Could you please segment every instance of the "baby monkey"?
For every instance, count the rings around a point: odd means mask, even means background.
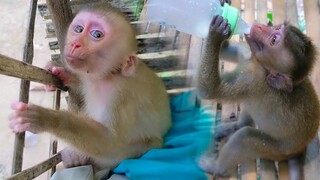
[[[319,125],[320,109],[318,99],[314,89],[308,77],[315,61],[315,47],[309,38],[298,29],[287,23],[276,26],[267,26],[259,24],[253,24],[250,34],[244,36],[252,53],[251,59],[241,62],[234,71],[221,74],[219,72],[219,56],[222,45],[231,34],[230,27],[227,20],[220,16],[215,16],[212,20],[206,45],[198,74],[198,82],[197,87],[201,96],[207,99],[216,99],[222,101],[241,103],[241,114],[238,121],[223,124],[215,129],[214,136],[217,140],[227,136],[228,141],[221,149],[217,158],[205,155],[200,159],[199,164],[205,171],[218,176],[229,176],[231,171],[237,164],[258,158],[280,161],[296,157],[301,154],[317,132]],[[252,127],[253,124],[259,128]]]
[[[62,139],[71,145],[70,149],[63,151],[62,156],[64,164],[68,167],[86,164],[93,164],[98,168],[113,168],[124,159],[138,157],[152,148],[160,148],[163,143],[163,137],[171,125],[171,119],[168,98],[165,88],[160,78],[138,59],[136,54],[137,44],[134,31],[126,17],[118,10],[105,3],[95,3],[82,9],[75,16],[68,29],[64,51],[64,55],[67,67],[50,67],[50,70],[67,84],[72,85],[77,79],[83,97],[84,105],[82,110],[78,113],[67,111],[56,111],[33,105],[15,101],[12,105],[13,112],[10,116],[10,128],[15,132],[31,131],[35,133],[48,132]]]

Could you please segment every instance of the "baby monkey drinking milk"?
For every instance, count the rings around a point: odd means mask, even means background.
[[[214,136],[217,140],[227,137],[228,141],[222,148],[216,160],[213,156],[204,157],[200,161],[200,166],[208,172],[220,176],[228,176],[233,168],[238,164],[259,158],[278,161],[290,159],[289,164],[299,156],[314,137],[318,131],[320,114],[318,98],[308,76],[316,60],[316,50],[311,40],[297,28],[287,23],[274,26],[266,26],[258,23],[253,24],[250,34],[244,36],[250,48],[252,55],[251,59],[242,62],[233,72],[219,73],[219,56],[221,47],[226,48],[226,45],[222,46],[231,34],[230,25],[222,16],[215,16],[212,21],[198,76],[198,83],[197,87],[201,96],[210,99],[217,99],[223,101],[241,103],[241,114],[238,121],[223,124],[215,129]],[[296,180],[303,177],[291,177]],[[259,128],[252,127],[253,123]]]

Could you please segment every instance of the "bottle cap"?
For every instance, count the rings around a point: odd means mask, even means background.
[[[238,9],[229,5],[228,3],[224,3],[222,16],[225,18],[227,18],[229,23],[230,23],[231,27],[231,31],[233,35],[236,26],[239,15],[238,14]]]

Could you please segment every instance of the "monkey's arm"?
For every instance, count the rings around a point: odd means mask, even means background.
[[[17,110],[9,116],[10,121],[9,126],[14,132],[18,132],[29,131],[36,133],[43,132],[45,131],[51,133],[76,147],[78,149],[94,156],[98,156],[109,154],[111,150],[123,149],[122,147],[126,142],[121,139],[111,132],[108,128],[97,122],[83,115],[80,115],[66,111],[56,111],[48,109],[35,105],[28,105],[20,102],[12,103],[12,109]]]
[[[211,99],[215,99],[219,98],[230,99],[241,96],[246,92],[246,88],[245,83],[241,83],[244,79],[239,71],[239,70],[220,76],[219,71],[219,61],[220,49],[224,41],[229,37],[231,32],[230,27],[226,19],[221,16],[215,16],[212,21],[209,31],[209,37],[208,37],[198,72],[198,77],[197,86],[200,96],[204,98]]]
[[[230,28],[225,31],[227,25],[227,21],[223,21],[223,18],[219,16],[215,16],[212,21],[210,26],[209,33],[203,55],[202,56],[201,61],[198,72],[198,76],[197,87],[199,91],[200,96],[210,99],[214,97],[218,88],[220,84],[219,67],[219,60],[220,48],[223,41],[227,38],[230,33]]]

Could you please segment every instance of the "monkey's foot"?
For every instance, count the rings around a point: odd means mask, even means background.
[[[213,159],[206,156],[203,156],[199,159],[198,164],[201,169],[202,169],[206,172],[213,175],[221,177],[228,177],[229,175],[225,171],[218,167],[218,166],[215,160],[213,160]]]
[[[90,164],[94,164],[93,163],[90,157],[79,151],[71,148],[69,146],[61,151],[62,161],[63,161],[63,165],[67,168],[73,167],[86,165]]]

